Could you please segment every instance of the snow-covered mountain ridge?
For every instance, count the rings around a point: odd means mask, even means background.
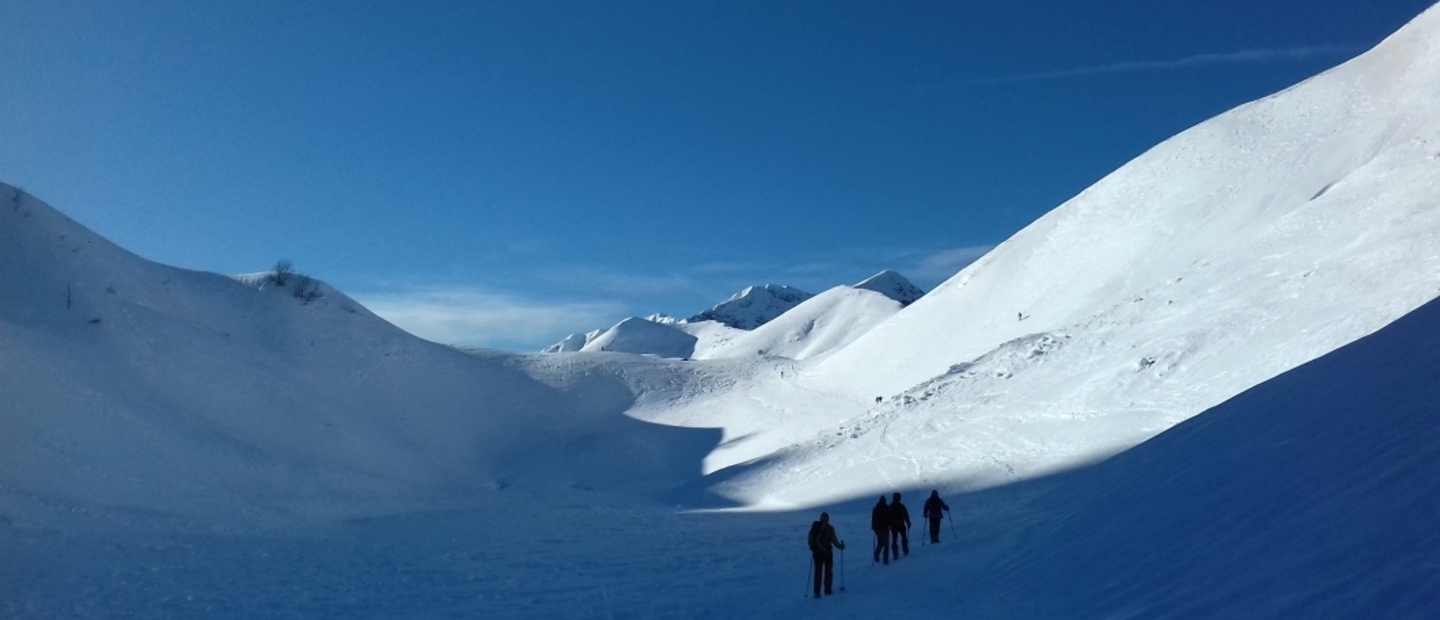
[[[787,286],[769,285],[747,287],[727,300],[689,319],[679,320],[659,313],[642,319],[667,329],[638,324],[639,317],[630,317],[608,330],[597,330],[584,334],[573,334],[541,352],[550,353],[609,351],[651,355],[679,359],[709,359],[771,355],[803,359],[824,353],[856,338],[866,329],[923,296],[924,292],[894,270],[886,270],[854,285],[836,287],[817,296]],[[844,308],[834,306],[841,299],[862,298],[867,300],[865,308],[844,302]],[[784,316],[789,324],[802,323],[785,328],[765,327]],[[792,314],[797,311],[808,318],[798,319]],[[857,296],[853,291],[865,291]]]
[[[905,306],[912,304],[924,295],[924,291],[912,283],[902,275],[893,270],[886,270],[852,286],[855,288],[876,291]]]
[[[766,323],[814,295],[795,288],[781,285],[767,284],[762,286],[753,286],[745,288],[728,299],[690,318],[687,322],[715,321],[735,329],[750,330]]]

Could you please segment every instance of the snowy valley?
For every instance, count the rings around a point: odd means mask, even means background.
[[[1440,162],[1440,9],[1432,8],[1371,51],[1287,90],[1226,112],[1158,145],[1027,227],[924,296],[895,272],[813,295],[781,286],[756,286],[686,321],[636,317],[530,355],[454,348],[412,337],[324,283],[269,274],[231,277],[155,264],[116,246],[25,191],[0,184],[0,618],[307,617],[868,617],[897,612],[980,618],[1428,618],[1440,613],[1440,536],[1430,527],[1440,500]],[[869,565],[868,515],[875,496],[902,491],[913,515],[932,488],[954,508],[939,546],[912,537],[910,555],[885,568]],[[849,547],[837,597],[808,600],[804,530],[825,509]]]

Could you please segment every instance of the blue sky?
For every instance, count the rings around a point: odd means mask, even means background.
[[[1364,51],[1429,6],[1429,0],[1192,1],[854,2],[563,1],[509,2],[101,2],[0,0],[0,180],[20,186],[120,245],[154,261],[226,274],[265,270],[282,257],[424,336],[450,342],[528,351],[633,314],[692,315],[748,285],[774,282],[817,292],[894,267],[928,290],[992,246],[1159,141],[1235,105],[1277,91]]]

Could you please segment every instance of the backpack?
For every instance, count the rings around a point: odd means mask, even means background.
[[[822,525],[820,521],[813,522],[808,535],[808,543],[809,547],[812,552],[818,551],[821,549]]]

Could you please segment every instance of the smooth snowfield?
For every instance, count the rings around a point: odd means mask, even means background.
[[[613,352],[520,355],[456,349],[410,337],[328,286],[266,274],[235,278],[154,264],[115,246],[27,193],[0,184],[0,618],[509,617],[863,617],[909,613],[986,618],[1420,618],[1440,616],[1437,512],[1440,274],[1440,12],[1433,8],[1374,50],[1309,82],[1210,120],[1152,150],[1040,220],[925,297],[904,308],[872,291],[842,290],[742,334],[713,322],[677,341],[650,321],[632,334],[698,350],[753,336],[788,354],[687,361]],[[956,509],[937,548],[912,541],[910,557],[884,568],[869,567],[868,509],[879,493],[904,492],[913,515],[933,487]],[[843,596],[805,599],[806,527],[825,508],[848,543]]]

